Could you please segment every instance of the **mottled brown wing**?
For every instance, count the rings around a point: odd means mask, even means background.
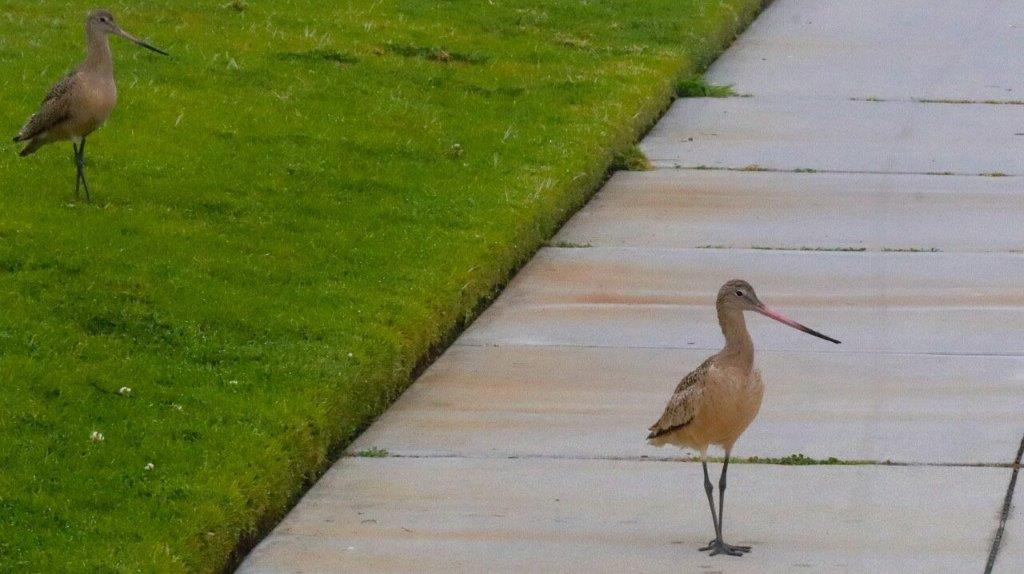
[[[32,115],[19,132],[14,141],[26,141],[31,139],[66,120],[68,116],[69,104],[69,96],[76,82],[77,77],[75,72],[71,72],[54,85],[43,100],[38,112]]]
[[[657,437],[684,427],[691,422],[696,413],[700,403],[699,399],[704,387],[704,383],[713,362],[710,357],[680,381],[664,412],[658,421],[649,428],[650,432],[648,439]]]

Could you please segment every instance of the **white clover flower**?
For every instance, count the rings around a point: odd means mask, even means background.
[[[90,436],[90,440],[93,442],[101,442],[105,439],[104,434],[98,431],[92,431],[92,432]]]
[[[130,387],[124,386],[118,390],[118,394],[122,395],[123,396],[127,396],[131,394],[132,393],[132,389]]]
[[[144,468],[145,471],[152,471],[155,467],[155,465],[154,464],[150,462],[145,465]]]
[[[230,380],[226,383],[229,385],[237,385],[239,384],[238,380]]]

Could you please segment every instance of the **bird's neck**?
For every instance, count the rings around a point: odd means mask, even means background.
[[[92,30],[88,30],[86,35],[87,43],[87,49],[86,58],[82,67],[91,72],[111,77],[113,76],[113,67],[112,58],[107,35],[102,32]]]
[[[720,355],[733,359],[742,369],[749,370],[753,368],[753,357],[754,351],[752,341],[746,326],[744,315],[742,310],[718,308],[718,314],[719,322],[724,336],[726,340],[726,344]]]

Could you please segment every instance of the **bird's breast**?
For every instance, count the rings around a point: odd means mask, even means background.
[[[93,110],[96,115],[104,120],[108,117],[116,104],[117,100],[117,90],[116,85],[113,80],[96,82],[91,88],[89,96]]]
[[[100,79],[87,82],[84,86],[82,96],[78,102],[79,106],[74,115],[78,117],[78,130],[82,135],[86,135],[101,126],[109,116],[117,102],[117,89],[112,79]]]

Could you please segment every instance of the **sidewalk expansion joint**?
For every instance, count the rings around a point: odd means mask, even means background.
[[[993,570],[1005,530],[1006,523],[1013,505],[1013,498],[1016,484],[1024,454],[1024,438],[1023,436],[1020,445],[1016,454],[1015,462],[1012,466],[1013,470],[1011,476],[1000,514],[999,523],[995,534],[993,538],[992,544],[984,572],[990,574]]]
[[[900,103],[923,104],[959,105],[1014,106],[1024,106],[1024,99],[1009,99],[987,98],[982,99],[968,98],[912,97],[845,96],[839,95],[798,95],[743,93],[726,96],[717,96],[724,98],[745,98],[761,100],[789,100],[827,102],[845,101],[875,103]],[[690,96],[685,99],[697,98],[697,96]]]
[[[975,105],[1001,105],[1020,106],[1024,105],[1024,100],[976,99],[936,98],[888,98],[866,97],[849,97],[848,101],[869,102],[877,102],[881,103],[894,102],[910,103],[931,104]]]
[[[926,248],[906,247],[887,247],[873,248],[855,246],[835,247],[789,246],[776,246],[758,245],[739,247],[717,244],[708,244],[695,247],[696,249],[707,250],[729,250],[762,251],[806,252],[853,253],[944,253],[941,249],[930,247]],[[983,253],[1014,253],[1014,251],[973,251]],[[954,253],[965,253],[961,250]]]
[[[666,350],[720,351],[721,346],[684,346],[608,345],[549,343],[468,343],[456,341],[451,347],[477,348],[532,347],[565,348],[570,349],[612,349],[635,350]],[[1024,352],[989,353],[923,351],[854,350],[826,350],[768,349],[758,351],[759,354],[770,353],[828,354],[865,355],[891,355],[924,356],[975,357],[1007,357],[1011,358],[1024,357]]]
[[[749,252],[753,253],[766,251],[848,253],[863,254],[883,254],[897,256],[915,254],[943,254],[957,256],[968,254],[977,254],[1011,256],[1024,255],[1024,249],[978,250],[944,250],[936,248],[896,247],[872,247],[846,246],[840,247],[780,246],[706,244],[691,246],[633,245],[601,244],[575,244],[570,247],[562,245],[548,245],[541,248],[543,250],[551,250],[565,253],[571,250],[585,250],[612,252],[636,252],[675,253],[716,251]]]
[[[388,454],[363,455],[358,452],[345,452],[341,458],[407,459],[412,460],[540,460],[563,461],[595,461],[657,463],[697,463],[702,461],[697,456],[678,456],[654,457],[641,455],[633,456],[621,456],[537,454],[456,454],[452,453],[440,454],[411,454],[391,453],[383,449]],[[779,466],[862,466],[909,467],[978,468],[1001,468],[1014,469],[1014,478],[1020,466],[1020,458],[1015,462],[930,462],[858,460],[844,460],[831,457],[827,459],[814,459],[798,454],[785,457],[735,457],[730,459],[731,464],[753,464]],[[707,457],[707,462],[723,462],[722,457]]]
[[[969,177],[1020,177],[1024,174],[1009,174],[1002,172],[965,172],[943,171],[894,171],[872,170],[849,170],[806,168],[774,168],[757,165],[750,165],[741,167],[721,166],[708,166],[704,165],[690,166],[675,163],[669,164],[674,160],[651,158],[652,169],[647,171],[665,171],[669,170],[682,171],[713,171],[759,173],[812,174],[866,175],[919,176],[946,176]]]

